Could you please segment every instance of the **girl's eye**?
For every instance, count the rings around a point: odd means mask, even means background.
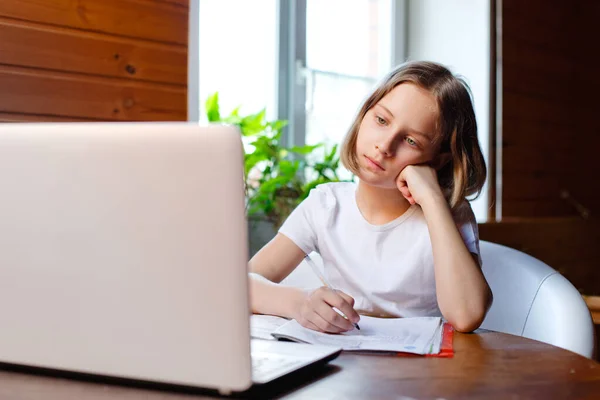
[[[379,116],[376,116],[377,123],[381,125],[386,125],[387,123],[385,119]]]
[[[408,137],[407,136],[406,141],[410,146],[417,146],[416,140],[415,142],[412,138]]]

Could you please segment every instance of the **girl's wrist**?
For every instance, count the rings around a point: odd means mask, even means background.
[[[427,214],[427,212],[434,210],[434,209],[447,208],[449,207],[448,203],[446,199],[441,192],[437,193],[434,193],[428,196],[419,204],[423,210],[424,213]]]
[[[282,304],[284,305],[283,316],[287,318],[293,319],[297,319],[298,315],[305,300],[308,295],[307,291],[299,288],[289,287],[285,287],[285,292],[284,297]]]

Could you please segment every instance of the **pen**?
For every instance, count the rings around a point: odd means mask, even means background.
[[[334,290],[333,288],[328,282],[320,271],[319,269],[309,256],[310,255],[306,254],[304,259],[305,259],[307,263],[320,280],[321,280],[322,284],[330,289]],[[334,310],[338,312],[341,316],[348,320],[349,320],[347,316],[343,314],[340,310],[337,310],[334,306]],[[360,330],[360,328],[357,323],[352,323],[356,329]]]

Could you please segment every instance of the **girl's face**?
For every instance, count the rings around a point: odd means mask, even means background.
[[[360,125],[356,143],[356,149],[359,168],[359,178],[370,185],[388,189],[396,188],[396,179],[400,173],[406,166],[431,162],[435,159],[439,151],[439,144],[436,139],[438,132],[439,111],[435,97],[425,89],[411,83],[402,83],[394,88],[366,113]]]

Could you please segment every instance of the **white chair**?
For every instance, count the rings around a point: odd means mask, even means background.
[[[589,309],[580,294],[570,282],[555,270],[539,260],[515,249],[485,241],[480,241],[480,248],[483,265],[483,271],[494,296],[494,301],[481,327],[487,329],[530,338],[572,351],[589,358],[594,356],[594,328]]]
[[[594,327],[589,310],[581,295],[570,282],[555,270],[539,260],[515,249],[485,241],[480,241],[480,247],[484,274],[494,295],[494,301],[481,327],[485,329],[526,337],[569,350],[589,358],[594,356]],[[320,282],[304,262],[281,283],[290,286],[307,288],[320,286]],[[320,262],[318,255],[310,255],[316,262]]]

